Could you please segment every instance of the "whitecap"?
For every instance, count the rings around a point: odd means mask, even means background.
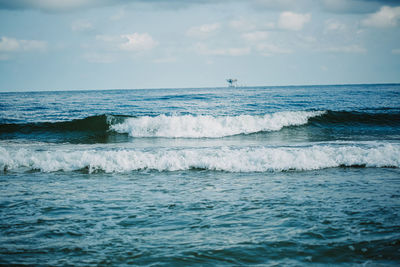
[[[230,116],[212,116],[208,115],[200,116],[187,115],[177,116],[172,116],[160,115],[155,117],[147,116],[126,119],[124,122],[112,125],[109,128],[119,133],[127,133],[133,137],[158,137],[181,138],[216,138],[241,134],[249,134],[264,131],[278,131],[287,126],[296,126],[306,124],[309,118],[322,115],[325,111],[285,111],[259,116],[248,115]]]
[[[310,146],[274,147],[247,147],[243,148],[227,147],[193,148],[169,149],[165,148],[149,150],[101,148],[67,149],[59,148],[47,150],[40,150],[25,148],[10,147],[8,148],[0,147],[0,170],[12,171],[25,170],[38,170],[43,172],[87,170],[91,172],[101,171],[106,172],[126,172],[143,170],[174,171],[197,169],[201,169],[213,171],[240,172],[265,172],[294,170],[298,171],[313,170],[343,166],[390,167],[400,168],[400,144],[394,143],[385,143],[369,146],[345,143],[341,145],[325,144],[319,144]]]

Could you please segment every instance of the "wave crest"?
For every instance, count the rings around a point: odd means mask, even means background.
[[[286,111],[260,116],[245,115],[235,116],[223,116],[219,117],[207,116],[194,116],[190,115],[176,116],[171,116],[161,115],[154,117],[146,116],[135,118],[127,118],[124,122],[116,124],[110,126],[111,129],[119,133],[127,133],[133,137],[155,137],[190,138],[215,138],[243,134],[249,134],[264,131],[278,131],[284,127],[302,125],[307,123],[309,118],[322,115],[324,111]]]
[[[44,151],[27,148],[0,148],[0,170],[7,171],[30,170],[38,170],[43,172],[88,170],[89,173],[99,171],[108,172],[126,172],[144,170],[173,171],[196,169],[233,172],[259,172],[297,170],[312,170],[344,166],[387,167],[400,168],[400,144],[382,144],[366,147],[348,145],[317,145],[306,147],[285,147],[225,148],[169,149],[163,149],[148,151],[121,149],[116,150],[96,149],[73,150],[63,149],[57,149]]]
[[[142,116],[134,117],[126,115],[113,115],[109,114],[99,115],[69,121],[25,123],[17,124],[10,123],[0,124],[0,139],[25,138],[39,140],[49,140],[53,142],[90,143],[103,143],[113,139],[126,141],[128,137],[156,137],[179,138],[219,138],[229,136],[262,132],[278,131],[285,127],[306,125],[307,126],[328,128],[338,126],[351,128],[360,126],[365,127],[398,127],[400,123],[400,113],[367,113],[352,111],[329,111],[285,111],[262,115],[215,116],[207,115],[174,115]]]

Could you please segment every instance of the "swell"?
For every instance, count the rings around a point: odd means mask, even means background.
[[[297,126],[311,126],[323,128],[340,126],[344,126],[348,129],[359,126],[376,127],[400,127],[400,112],[382,112],[378,113],[350,111],[285,111],[262,115],[215,116],[207,115],[175,115],[141,116],[137,117],[120,115],[101,115],[61,122],[13,123],[6,123],[0,124],[0,139],[27,138],[41,141],[83,143],[102,143],[112,141],[127,141],[129,137],[156,137],[179,138],[218,138],[236,135],[279,131],[283,128]]]
[[[104,172],[111,173],[116,172],[121,173],[146,170],[167,171],[201,170],[235,172],[269,172],[314,170],[338,167],[385,167],[400,168],[400,143],[382,143],[364,144],[350,143],[334,144],[321,144],[310,146],[278,147],[249,147],[239,148],[227,147],[168,149],[164,148],[149,150],[110,148],[105,147],[81,148],[74,146],[60,146],[52,148],[40,147],[24,147],[16,146],[0,147],[0,171],[37,171],[44,172],[67,171]]]
[[[0,139],[5,139],[24,138],[44,141],[57,142],[88,143],[107,142],[110,132],[110,125],[123,121],[126,116],[113,116],[104,114],[102,115],[92,116],[81,119],[77,119],[69,121],[55,122],[19,123],[21,124],[11,123],[6,123],[0,124]]]
[[[359,125],[382,126],[400,126],[400,112],[369,112],[347,111],[328,111],[321,115],[310,118],[309,123],[312,125],[336,125],[355,126]]]
[[[107,115],[100,115],[96,116],[93,116],[82,119],[77,119],[69,121],[57,122],[40,122],[36,123],[14,124],[0,124],[0,131],[4,133],[19,132],[45,131],[63,132],[64,131],[107,131],[109,128],[108,119]]]
[[[294,112],[288,111],[268,114],[258,116],[246,115],[231,116],[191,115],[174,115],[142,116],[138,117],[118,115],[101,115],[88,117],[83,119],[61,122],[45,122],[18,124],[0,124],[0,138],[18,138],[22,137],[27,138],[30,136],[37,139],[64,139],[69,141],[74,138],[84,142],[89,136],[106,136],[114,134],[123,134],[136,137],[202,138],[206,137],[215,138],[243,134],[248,134],[263,131],[278,131],[284,127],[306,124],[309,118],[313,116],[318,116],[324,112],[320,111],[300,111]]]

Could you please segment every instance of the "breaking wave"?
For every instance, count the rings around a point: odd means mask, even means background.
[[[287,111],[285,112],[280,112],[258,116],[246,115],[213,117],[215,116],[194,116],[190,115],[176,116],[171,116],[161,115],[154,117],[146,116],[134,118],[127,118],[124,122],[116,124],[110,126],[111,129],[119,133],[127,133],[133,137],[146,137],[201,138],[215,138],[243,134],[249,134],[264,131],[278,131],[284,127],[302,125],[307,123],[309,118],[322,115],[324,111]]]
[[[370,167],[400,167],[400,144],[394,143],[382,143],[371,146],[348,144],[320,144],[303,147],[254,147],[238,148],[220,147],[207,148],[161,149],[148,151],[144,150],[95,148],[89,149],[70,149],[61,147],[45,150],[26,147],[0,147],[0,171],[30,171],[34,170],[44,172],[67,171],[75,171],[84,170],[90,173],[97,172],[127,172],[144,170],[173,171],[200,169],[214,171],[239,172],[270,172],[294,170],[301,171],[345,166]]]
[[[14,123],[0,123],[0,139],[24,138],[54,142],[91,143],[101,143],[108,142],[110,136],[141,137],[192,138],[217,138],[236,135],[264,132],[278,131],[285,127],[298,126],[333,127],[339,126],[348,127],[366,126],[379,127],[400,127],[400,113],[372,113],[349,111],[285,111],[262,115],[217,116],[205,115],[174,115],[140,116],[136,117],[123,115],[112,115],[106,114],[68,121],[56,122]]]
[[[322,111],[299,111],[295,112],[288,111],[256,116],[249,115],[231,116],[215,116],[207,115],[203,116],[185,115],[177,115],[169,116],[165,115],[136,117],[119,115],[101,115],[68,121],[56,122],[45,122],[14,124],[0,124],[0,135],[25,134],[60,134],[58,133],[73,134],[80,133],[81,135],[96,134],[106,134],[112,131],[123,134],[128,134],[133,137],[187,137],[191,138],[214,137],[214,138],[241,134],[246,134],[264,131],[277,131],[286,126],[293,126],[306,124],[310,117],[318,116],[325,113]]]

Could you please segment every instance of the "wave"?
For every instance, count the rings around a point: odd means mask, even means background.
[[[165,115],[136,117],[120,115],[101,115],[61,122],[45,122],[18,124],[0,124],[0,136],[29,135],[52,134],[66,133],[67,134],[80,134],[84,137],[88,135],[106,135],[112,132],[123,134],[127,134],[132,137],[169,137],[177,138],[181,137],[196,138],[210,137],[214,138],[242,134],[246,134],[264,131],[277,131],[286,126],[293,126],[306,124],[309,118],[315,116],[319,116],[325,112],[319,111],[300,111],[294,112],[288,111],[286,112],[280,112],[258,116],[247,115],[231,116],[211,116],[177,115],[169,116]]]
[[[205,115],[173,115],[141,116],[136,117],[121,115],[112,115],[106,114],[68,121],[58,122],[16,123],[6,123],[0,124],[0,138],[3,139],[24,137],[39,140],[49,140],[53,142],[64,142],[93,143],[101,143],[111,141],[108,137],[120,134],[119,138],[112,138],[116,140],[127,141],[128,136],[133,137],[156,137],[179,138],[217,138],[236,135],[264,132],[278,131],[285,127],[298,126],[333,127],[337,126],[356,127],[360,125],[373,126],[387,126],[396,127],[400,126],[400,113],[374,113],[350,111],[285,111],[262,115],[217,116]],[[127,137],[122,139],[121,134]]]
[[[97,116],[93,116],[82,119],[77,119],[69,121],[55,122],[46,122],[28,123],[14,124],[10,123],[0,124],[0,132],[5,133],[20,132],[24,133],[42,131],[104,131],[108,130],[109,126],[108,122],[109,118],[105,115],[101,115]]]
[[[327,111],[321,116],[315,116],[309,119],[309,123],[313,125],[329,124],[349,125],[365,125],[388,126],[400,126],[400,113],[397,112],[393,113],[385,112],[377,113],[350,111]]]
[[[171,116],[161,115],[154,117],[146,116],[134,118],[127,118],[124,122],[116,124],[110,126],[111,129],[119,133],[127,133],[133,137],[152,137],[187,138],[216,138],[241,134],[248,134],[266,131],[278,131],[287,126],[296,126],[306,124],[309,118],[322,115],[325,111],[287,111],[257,116],[250,115],[228,116],[221,116],[217,117],[208,115],[202,116],[185,115],[179,116]]]
[[[88,149],[66,148],[60,147],[46,150],[26,147],[0,147],[0,171],[30,171],[34,170],[44,172],[67,171],[77,171],[84,170],[90,173],[97,172],[127,172],[145,170],[168,171],[179,171],[195,169],[232,172],[274,172],[294,170],[299,171],[320,169],[345,166],[370,167],[400,167],[400,144],[384,143],[369,146],[344,143],[340,145],[334,144],[321,144],[304,147],[253,147],[239,148],[219,147],[190,149],[192,148],[176,149],[139,150],[98,148]]]
[[[85,118],[68,121],[52,122],[18,123],[6,123],[0,124],[0,139],[19,138],[32,138],[36,140],[40,140],[54,142],[82,142],[95,143],[99,142],[101,143],[106,142],[109,134],[110,125],[123,121],[127,116],[113,116],[103,114],[105,115],[92,116]]]

